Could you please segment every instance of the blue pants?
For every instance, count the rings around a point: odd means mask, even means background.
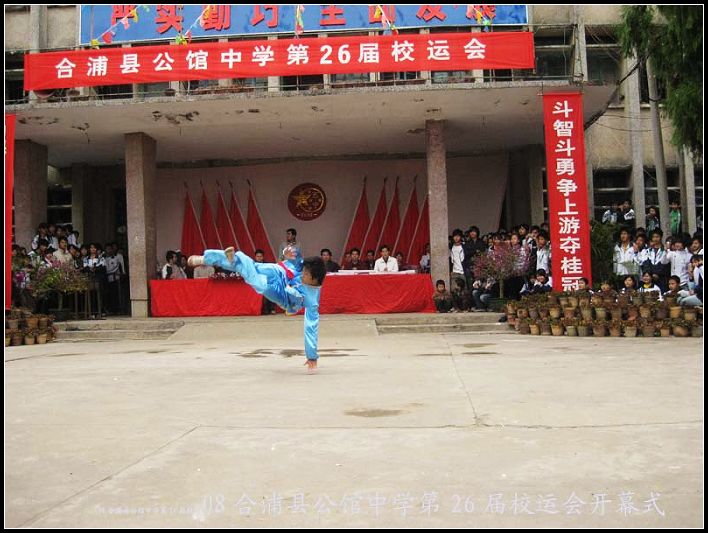
[[[316,360],[318,356],[317,352],[319,317],[319,306],[320,288],[303,284],[289,285],[285,272],[280,266],[270,263],[257,263],[247,255],[239,251],[235,253],[234,262],[229,262],[223,250],[205,250],[204,255],[205,263],[211,266],[217,266],[226,270],[239,273],[248,284],[258,293],[278,305],[290,314],[297,314],[304,306],[305,310],[304,325],[305,351],[307,358]]]

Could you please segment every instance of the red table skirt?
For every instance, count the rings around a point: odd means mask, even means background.
[[[436,312],[432,297],[434,290],[430,275],[384,275],[329,276],[325,278],[320,301],[320,313],[325,314],[348,313],[353,314],[369,314],[419,312]],[[261,314],[262,297],[241,280],[188,279],[184,280],[154,280],[150,282],[152,317],[203,316],[256,316]]]

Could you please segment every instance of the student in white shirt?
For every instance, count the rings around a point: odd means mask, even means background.
[[[171,250],[166,253],[166,257],[167,263],[163,266],[162,273],[162,279],[168,280],[186,279],[187,277],[181,266],[176,264],[177,254]]]
[[[680,277],[681,283],[681,289],[684,290],[688,289],[689,275],[688,270],[692,255],[689,251],[685,249],[685,242],[678,238],[673,245],[674,249],[667,252],[661,260],[662,264],[671,264],[671,275]]]
[[[451,279],[451,287],[455,288],[455,279],[461,279],[463,284],[463,289],[466,281],[464,273],[465,255],[462,242],[463,232],[459,229],[455,229],[452,235],[453,239],[453,243],[450,250],[450,258],[452,270]]]
[[[398,272],[398,267],[397,260],[393,257],[390,256],[390,251],[388,245],[383,245],[380,247],[381,257],[375,261],[374,272],[381,273],[387,272],[389,273],[394,272]]]
[[[635,249],[630,240],[630,232],[626,229],[620,230],[620,241],[615,245],[613,259],[613,269],[615,274],[620,276],[633,275],[637,274],[636,254]]]

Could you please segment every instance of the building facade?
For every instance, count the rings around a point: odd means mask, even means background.
[[[14,213],[14,241],[28,244],[40,222],[72,223],[84,242],[118,241],[129,255],[133,315],[148,315],[147,281],[155,275],[166,250],[180,247],[185,187],[196,201],[204,190],[214,207],[219,189],[227,196],[232,185],[243,212],[251,182],[269,238],[276,247],[288,227],[296,227],[307,255],[326,247],[340,257],[365,176],[371,213],[384,183],[390,200],[398,177],[402,213],[415,184],[420,205],[429,194],[434,278],[447,275],[447,237],[453,228],[477,225],[485,232],[522,223],[540,224],[547,218],[541,94],[548,90],[575,88],[583,91],[590,211],[597,219],[612,203],[631,198],[640,221],[648,206],[659,204],[645,72],[621,56],[614,29],[620,20],[620,6],[528,6],[527,25],[490,27],[491,31],[533,31],[536,69],[369,73],[211,80],[93,87],[28,93],[23,90],[25,52],[80,48],[80,6],[6,6],[6,112],[17,114]],[[682,203],[686,231],[694,233],[702,206],[702,168],[670,144],[670,123],[662,123],[669,195]],[[288,192],[303,182],[317,183],[327,194],[327,211],[313,221],[296,220],[287,209]],[[400,33],[476,32],[480,27],[410,28]],[[255,35],[247,38],[278,39],[277,35]]]

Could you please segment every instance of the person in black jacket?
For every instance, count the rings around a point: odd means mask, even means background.
[[[471,226],[467,231],[467,239],[463,245],[464,255],[464,268],[467,287],[472,287],[475,278],[473,273],[475,256],[485,252],[487,247],[483,240],[480,237],[480,232],[479,228],[475,226]]]

